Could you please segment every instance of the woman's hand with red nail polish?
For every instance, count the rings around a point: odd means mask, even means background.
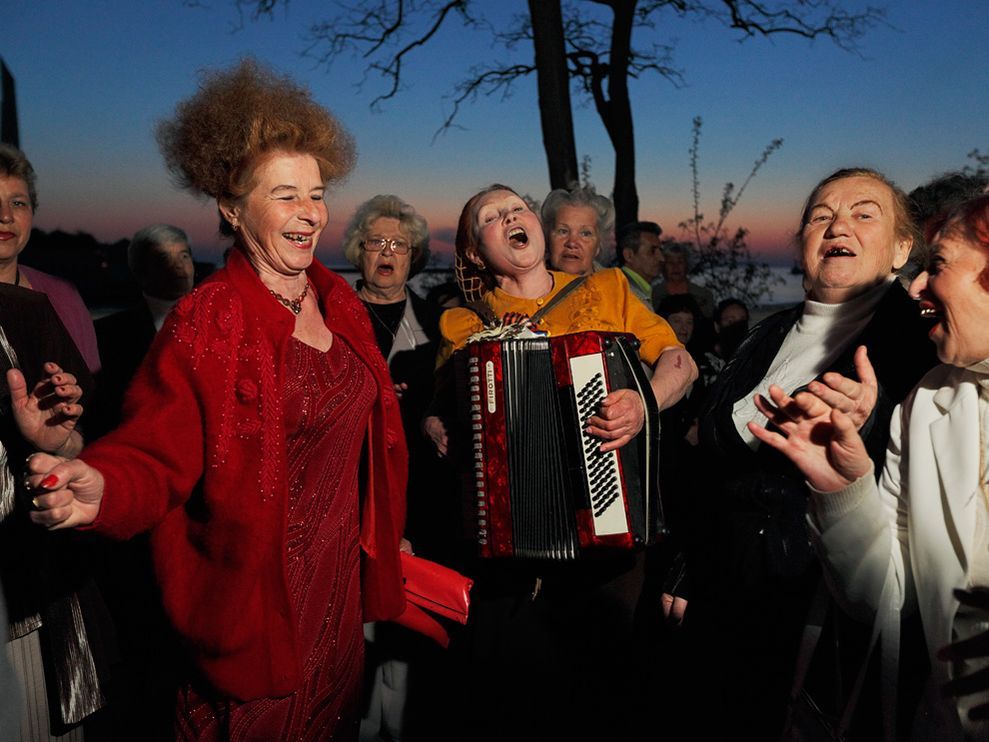
[[[98,515],[103,496],[104,480],[98,471],[79,459],[66,460],[60,457],[39,453],[28,458],[25,483],[37,493],[32,501],[34,509],[30,514],[31,521],[50,529],[69,528],[92,523]]]

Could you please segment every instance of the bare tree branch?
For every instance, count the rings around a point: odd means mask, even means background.
[[[423,48],[457,15],[464,26],[489,25],[494,42],[509,50],[532,44],[533,36],[529,14],[519,14],[506,26],[495,28],[474,12],[468,0],[376,0],[372,2],[337,3],[339,15],[310,26],[305,54],[327,67],[341,54],[353,52],[369,62],[359,88],[366,83],[371,73],[385,79],[388,90],[374,97],[370,104],[375,109],[401,92],[406,62]],[[633,2],[635,35],[654,34],[663,10],[682,18],[688,15],[712,18],[742,33],[742,39],[760,35],[790,34],[813,40],[825,36],[841,48],[854,51],[866,30],[885,19],[884,10],[870,6],[859,12],[843,10],[836,0],[648,0]],[[578,89],[584,93],[603,117],[607,115],[609,103],[605,92],[611,71],[610,51],[611,23],[602,13],[588,12],[590,5],[614,11],[627,5],[627,0],[573,0],[565,5],[565,33],[570,73]],[[450,97],[454,106],[437,131],[451,129],[462,105],[482,95],[507,94],[513,81],[534,71],[534,64],[521,63],[472,69]],[[625,74],[634,79],[651,72],[661,75],[678,88],[684,84],[683,71],[673,63],[673,44],[653,42],[646,49],[630,48]],[[279,5],[288,6],[288,0],[236,0],[235,4],[242,15],[248,10],[254,19],[272,15]]]
[[[858,52],[858,43],[867,30],[880,23],[885,23],[885,10],[870,5],[859,12],[849,12],[832,0],[802,0],[795,6],[806,12],[794,11],[791,3],[777,3],[775,8],[766,3],[753,0],[720,0],[727,17],[723,19],[729,27],[741,31],[744,39],[759,35],[791,34],[811,40],[821,37],[828,38],[837,46],[847,51]]]
[[[502,68],[495,68],[479,69],[472,71],[472,77],[458,84],[456,94],[452,97],[453,107],[438,130],[433,134],[433,142],[442,133],[454,127],[454,123],[462,105],[466,102],[474,100],[479,95],[490,95],[500,90],[503,101],[512,95],[512,86],[515,81],[536,71],[535,65],[517,64]]]
[[[516,54],[491,64],[473,66],[447,99],[452,105],[434,137],[455,126],[463,105],[479,96],[511,96],[515,82],[533,73],[560,76],[563,63],[572,86],[594,105],[615,150],[615,183],[612,195],[621,220],[636,220],[638,210],[632,106],[628,81],[654,72],[679,87],[683,84],[683,72],[676,67],[673,56],[675,40],[663,41],[662,33],[687,18],[715,21],[739,33],[739,42],[754,37],[784,34],[809,40],[826,39],[842,49],[855,52],[868,29],[885,22],[885,10],[869,5],[850,11],[845,0],[560,0],[559,11],[544,15],[534,30],[531,0],[528,12],[496,27],[486,20],[482,9],[489,6],[464,0],[329,0],[337,15],[310,27],[305,53],[327,67],[340,55],[348,52],[365,60],[362,87],[371,75],[385,80],[385,90],[370,101],[373,110],[402,91],[405,70],[438,35],[456,23],[473,30],[483,27],[498,46]],[[725,215],[732,209],[751,178],[778,144],[772,143],[739,191],[729,183],[722,194],[720,221],[707,225],[693,224],[695,241],[709,228],[722,235]],[[279,6],[287,7],[288,0],[233,0],[243,19],[249,10],[254,19],[272,15]],[[534,60],[537,38],[558,38],[562,19],[564,54],[557,52],[539,68]],[[552,128],[563,123],[542,121],[544,142],[553,142]],[[744,248],[744,229],[735,234],[736,246]],[[699,220],[699,203],[695,203],[695,220]]]
[[[719,298],[735,296],[749,303],[757,302],[763,296],[772,296],[772,286],[782,283],[782,279],[772,273],[768,265],[753,258],[746,242],[747,230],[739,226],[732,235],[725,226],[727,218],[738,202],[748,185],[772,154],[782,146],[783,139],[775,139],[765,148],[740,188],[735,192],[734,184],[728,181],[723,188],[718,222],[705,221],[700,209],[699,146],[703,120],[698,116],[693,119],[691,145],[689,151],[692,179],[693,217],[678,224],[682,233],[692,240],[691,248],[697,261],[690,274],[702,276],[704,285]]]
[[[783,138],[774,138],[766,147],[754,163],[752,169],[739,189],[734,193],[734,185],[730,183],[726,184],[720,208],[717,229],[721,229],[726,219],[732,210],[737,204],[749,184],[769,158],[774,152],[783,146]]]
[[[700,229],[703,220],[703,216],[700,210],[699,154],[699,144],[702,125],[702,117],[695,116],[692,123],[692,142],[689,151],[689,159],[692,177],[693,216],[692,225],[694,229],[695,245],[699,246],[702,243]]]
[[[362,3],[350,6],[341,6],[343,11],[339,17],[313,24],[309,30],[307,46],[303,53],[314,58],[320,65],[328,66],[341,54],[351,52],[371,61],[367,71],[379,74],[388,84],[387,91],[375,97],[370,104],[375,109],[384,101],[395,97],[401,89],[404,64],[415,52],[425,46],[435,37],[454,14],[459,15],[462,23],[469,26],[477,22],[470,13],[468,0],[449,0],[439,3],[430,2],[416,3],[409,0],[379,0],[375,4]],[[277,4],[280,0],[256,0],[257,4]],[[427,21],[424,27],[416,24],[425,16]]]

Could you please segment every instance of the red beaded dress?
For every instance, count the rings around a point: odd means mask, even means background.
[[[284,409],[287,439],[287,462],[290,475],[285,555],[287,580],[295,611],[303,662],[303,685],[291,696],[217,705],[189,687],[179,695],[178,732],[181,738],[205,740],[357,740],[359,725],[359,707],[364,657],[360,591],[359,548],[358,470],[367,421],[377,390],[368,368],[337,335],[330,350],[325,353],[292,338],[285,367]]]

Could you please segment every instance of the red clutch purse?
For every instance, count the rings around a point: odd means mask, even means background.
[[[450,568],[404,552],[400,554],[407,602],[406,609],[394,622],[426,635],[445,647],[450,643],[446,629],[431,614],[466,624],[469,608],[469,594],[473,581]]]

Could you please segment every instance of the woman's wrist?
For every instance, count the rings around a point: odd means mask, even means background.
[[[71,431],[62,444],[47,452],[64,458],[75,458],[81,452],[83,445],[83,440],[81,435],[75,430]]]
[[[811,499],[812,508],[818,522],[822,527],[839,519],[857,507],[875,484],[874,470],[870,460],[870,465],[867,471],[855,479],[842,484],[834,483],[829,483],[826,489],[818,488],[808,481],[808,487],[811,493]]]

